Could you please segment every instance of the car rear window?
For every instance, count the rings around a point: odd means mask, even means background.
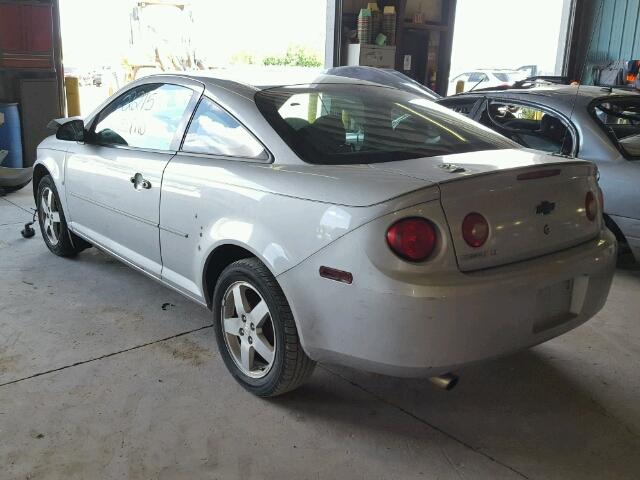
[[[392,161],[484,150],[518,148],[516,144],[498,134],[422,97],[391,88],[364,85],[335,83],[273,88],[256,93],[256,102],[261,112],[286,143],[306,162],[317,164],[363,164]]]
[[[602,99],[592,107],[592,112],[598,122],[605,130],[626,157],[632,159],[640,159],[640,96],[630,96],[611,99]]]

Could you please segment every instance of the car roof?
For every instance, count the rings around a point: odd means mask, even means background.
[[[183,78],[202,83],[207,89],[222,89],[230,93],[234,93],[245,98],[253,98],[256,92],[271,88],[323,84],[348,84],[366,86],[372,86],[384,88],[393,88],[381,84],[365,80],[320,73],[316,71],[301,75],[284,75],[278,71],[275,75],[263,75],[257,78],[255,83],[246,82],[245,78],[253,76],[226,72],[168,72],[146,76],[138,79],[147,83],[156,80],[160,82],[170,79]]]
[[[562,85],[555,84],[528,88],[485,89],[466,92],[446,98],[450,98],[481,95],[491,98],[497,98],[537,102],[543,105],[552,106],[564,110],[574,110],[575,106],[579,105],[581,109],[585,108],[594,100],[611,96],[635,96],[639,93],[628,90],[605,87],[578,85],[580,86]]]
[[[494,96],[494,95],[525,96],[539,96],[559,99],[564,98],[574,98],[577,93],[579,97],[591,99],[613,95],[634,95],[634,92],[624,89],[620,89],[605,87],[581,85],[576,86],[568,85],[559,85],[555,84],[551,85],[538,86],[530,88],[519,88],[497,89],[480,90],[464,93],[467,94],[479,93]]]

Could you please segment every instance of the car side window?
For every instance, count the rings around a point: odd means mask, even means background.
[[[185,137],[182,148],[183,152],[267,160],[269,157],[261,143],[244,127],[233,117],[210,99],[203,97],[194,115]]]
[[[170,150],[175,136],[179,128],[193,93],[191,89],[177,85],[165,84],[147,84],[132,89],[118,98],[100,113],[93,129],[92,142],[107,146],[125,146],[137,148],[159,150]]]
[[[570,155],[574,154],[574,141],[572,133],[565,121],[559,116],[531,106],[499,101],[490,101],[479,122],[499,132],[526,147],[557,154]]]

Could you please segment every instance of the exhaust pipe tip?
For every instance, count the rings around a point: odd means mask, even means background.
[[[431,376],[429,380],[435,385],[447,391],[451,390],[458,384],[459,378],[458,376],[452,373],[447,373],[442,375],[432,377]]]

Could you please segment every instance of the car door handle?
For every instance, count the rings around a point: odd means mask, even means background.
[[[141,173],[137,173],[129,179],[134,186],[134,188],[138,190],[142,188],[143,189],[151,189],[152,185],[148,180],[144,179],[144,178]]]

